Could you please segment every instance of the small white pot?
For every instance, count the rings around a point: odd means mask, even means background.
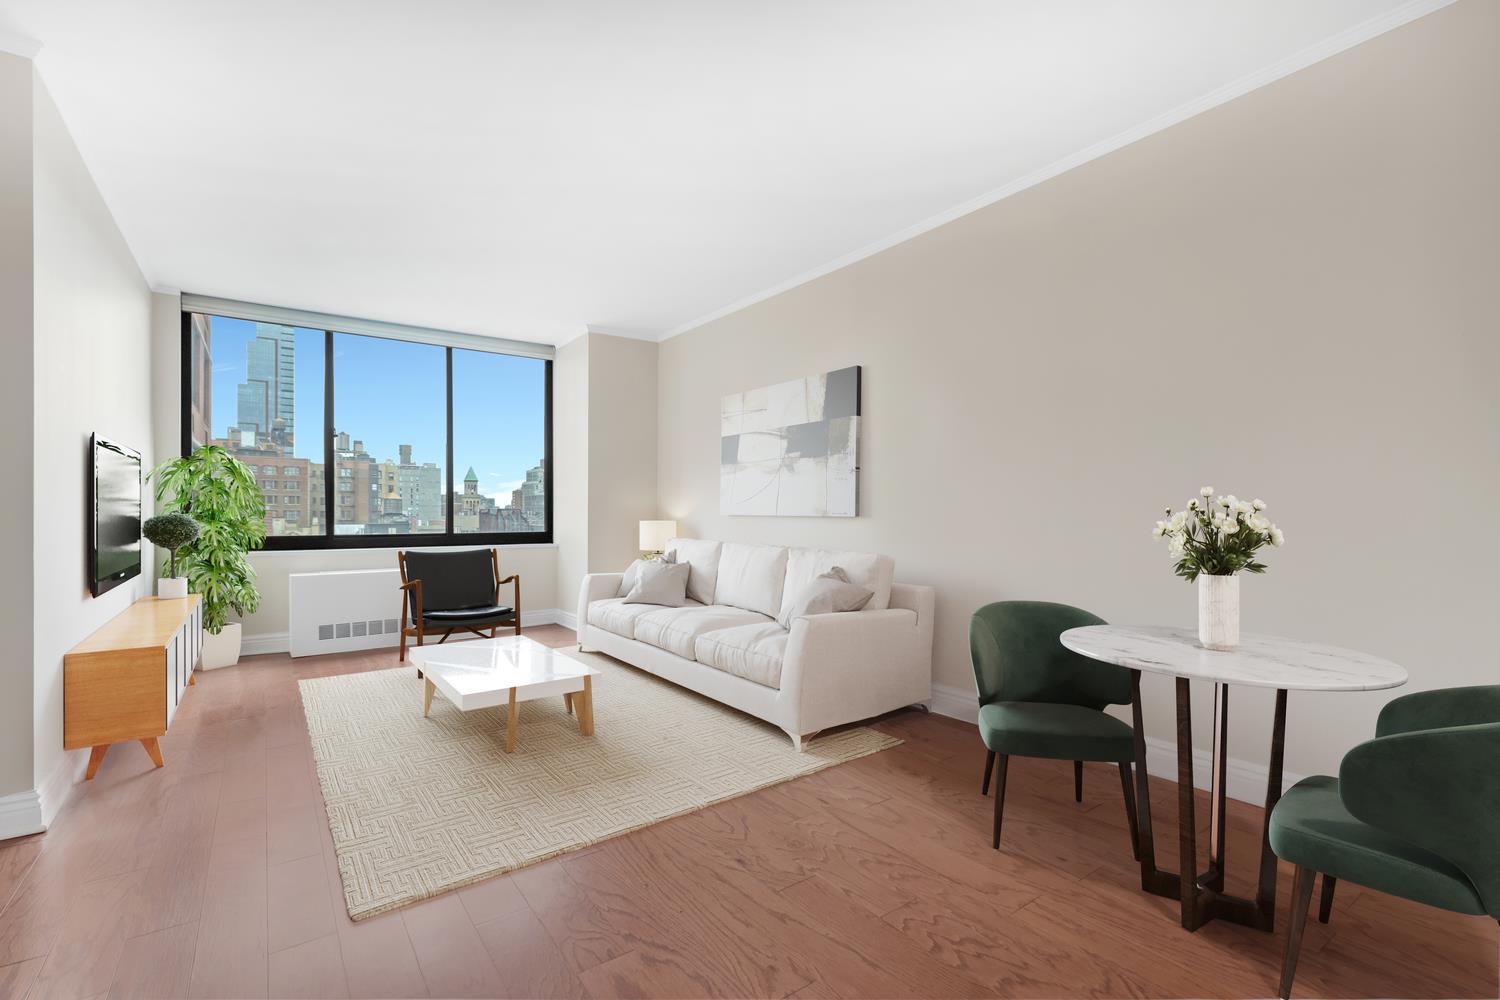
[[[158,596],[162,598],[184,598],[188,596],[188,579],[184,577],[169,577],[158,580]]]
[[[217,635],[205,631],[202,661],[202,669],[214,669],[231,666],[237,663],[240,658],[242,635],[240,622],[225,625]]]
[[[1240,594],[1238,575],[1219,576],[1201,575],[1197,577],[1198,591],[1198,616],[1200,645],[1210,650],[1229,650],[1238,646],[1240,627]]]

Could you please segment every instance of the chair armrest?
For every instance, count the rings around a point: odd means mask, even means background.
[[[1490,914],[1500,916],[1500,852],[1493,846],[1500,842],[1500,783],[1495,780],[1496,761],[1500,761],[1500,722],[1397,733],[1367,741],[1346,753],[1340,768],[1339,791],[1344,805],[1354,817],[1447,859],[1459,867],[1475,885]]]
[[[414,623],[420,625],[422,617],[422,588],[420,578],[400,583],[399,589],[406,591],[410,601],[404,597],[402,610],[403,628],[406,624],[408,612],[410,612]]]
[[[581,636],[587,625],[587,612],[589,604],[597,600],[618,596],[618,591],[623,579],[624,573],[595,573],[585,575],[581,581],[577,609],[576,631]]]
[[[1375,735],[1379,737],[1414,731],[1500,722],[1500,685],[1481,685],[1439,689],[1412,693],[1392,700],[1380,710]]]

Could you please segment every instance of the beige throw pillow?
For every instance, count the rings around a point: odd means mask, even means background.
[[[875,594],[872,590],[852,583],[843,569],[837,566],[813,579],[790,605],[787,611],[778,621],[781,626],[789,630],[793,621],[799,617],[827,613],[859,611],[867,605]]]
[[[669,607],[687,606],[686,592],[690,567],[686,564],[670,563],[659,561],[642,562],[637,582],[624,599],[622,603],[659,605]]]

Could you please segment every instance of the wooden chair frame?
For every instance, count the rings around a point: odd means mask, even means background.
[[[398,662],[405,662],[408,638],[414,638],[417,646],[423,646],[426,636],[438,634],[437,630],[424,631],[423,622],[422,584],[421,579],[411,580],[407,579],[406,553],[398,550],[398,562],[401,576],[402,610]],[[498,606],[500,586],[508,583],[513,585],[514,635],[521,635],[521,606],[519,573],[504,578],[500,576],[498,548],[490,548],[495,585],[493,600]],[[443,630],[438,644],[443,643],[454,631],[465,631],[479,637],[497,637],[499,625],[477,627],[459,624]],[[413,599],[406,600],[409,591]]]

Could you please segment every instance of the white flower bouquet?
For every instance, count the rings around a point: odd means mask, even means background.
[[[1264,515],[1266,504],[1260,500],[1243,501],[1232,495],[1216,496],[1212,487],[1204,486],[1199,496],[1189,500],[1186,509],[1174,512],[1169,506],[1164,520],[1158,520],[1152,530],[1153,537],[1166,538],[1176,574],[1191,582],[1201,576],[1231,576],[1239,572],[1264,573],[1267,567],[1256,559],[1257,552],[1266,545],[1278,547],[1284,544],[1284,533]]]

